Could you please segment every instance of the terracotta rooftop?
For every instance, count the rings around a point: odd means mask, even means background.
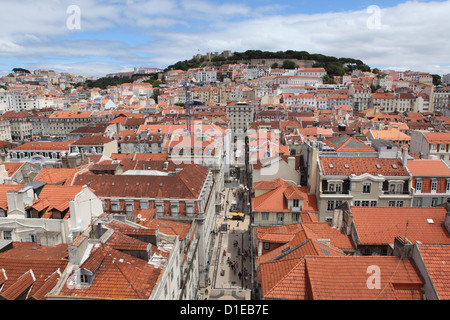
[[[163,176],[141,175],[96,175],[90,174],[78,175],[74,181],[73,185],[88,185],[98,197],[129,197],[134,198],[138,197],[149,198],[157,198],[196,199],[199,197],[209,171],[209,170],[199,165],[193,164],[189,164],[181,171],[174,175]]]
[[[326,140],[322,141],[327,145],[334,148],[335,151],[344,152],[377,152],[373,147],[369,146],[361,141],[347,135],[342,135],[337,137],[331,138],[327,138]]]
[[[42,168],[38,175],[33,180],[43,182],[47,184],[61,185],[65,184],[70,185],[73,179],[77,172],[79,172],[79,168]]]
[[[61,245],[50,247],[44,247],[40,246],[35,243],[27,242],[22,243],[12,242],[12,248],[4,252],[0,253],[0,288],[3,284],[0,294],[3,298],[12,300],[24,297],[28,299],[35,299],[44,300],[47,293],[55,286],[67,264],[67,245]]]
[[[87,135],[83,137],[78,140],[72,142],[71,145],[76,145],[74,146],[83,145],[102,145],[107,143],[113,141],[113,139],[110,139],[101,135],[95,134],[93,135]]]
[[[63,219],[68,219],[70,216],[70,212],[68,211],[69,207],[69,202],[74,199],[76,195],[82,191],[83,186],[79,185],[72,186],[52,185],[45,185],[39,194],[38,199],[33,202],[29,207],[34,209],[40,212],[45,210],[41,218],[51,218],[51,210],[55,209],[65,214]]]
[[[319,165],[323,175],[345,175],[350,176],[351,174],[360,175],[367,173],[376,176],[380,174],[386,176],[408,176],[409,174],[405,167],[403,167],[402,162],[398,159],[383,158],[339,157],[319,157]]]
[[[450,176],[450,169],[444,161],[439,159],[417,159],[413,160],[407,161],[407,167],[413,176]]]
[[[430,144],[440,144],[438,143],[449,144],[450,142],[450,132],[423,132],[423,134],[427,140]]]
[[[146,261],[114,249],[107,245],[96,247],[95,249],[80,267],[96,272],[92,283],[88,286],[80,286],[76,285],[70,286],[64,286],[57,297],[64,297],[98,299],[128,300],[133,299],[149,299],[153,289],[157,282],[162,270],[150,264]]]
[[[277,188],[254,198],[253,201],[253,211],[258,212],[290,212],[290,209],[288,208],[286,198],[287,200],[286,194],[291,200],[294,195],[299,197],[295,199],[303,199],[303,203],[302,212],[318,212],[317,201],[315,195],[309,195],[307,191],[307,187],[281,186]]]
[[[307,257],[282,260],[262,264],[260,277],[263,299],[323,300],[422,300],[421,288],[423,281],[414,266],[412,260],[385,256],[381,257],[347,256],[342,257],[324,256],[305,256]],[[377,266],[383,271],[380,280],[380,289],[371,289],[368,283],[370,274],[368,270],[373,266]]]
[[[429,245],[419,244],[418,247],[422,259],[430,276],[433,285],[440,300],[450,300],[450,289],[449,285],[450,281],[450,245]]]
[[[353,216],[355,225],[358,235],[358,240],[360,244],[392,244],[396,236],[405,236],[412,242],[419,241],[424,244],[450,244],[450,235],[443,226],[447,211],[445,207],[351,207],[351,212]]]
[[[76,141],[77,140],[69,140],[65,141],[33,141],[25,143],[12,149],[14,151],[24,150],[25,151],[32,150],[53,151],[51,150],[60,151],[68,151],[69,149],[69,145]]]

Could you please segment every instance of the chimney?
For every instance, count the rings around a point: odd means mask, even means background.
[[[408,152],[408,151],[406,147],[405,146],[402,150],[402,164],[405,168],[407,164]]]
[[[411,258],[412,256],[413,249],[414,245],[406,238],[397,236],[394,240],[394,244],[393,255],[402,258]]]
[[[296,158],[294,157],[288,157],[288,163],[289,167],[295,170]]]
[[[77,237],[68,245],[68,253],[69,263],[76,265],[80,265],[85,252],[87,248],[89,242],[88,240],[88,236],[84,235],[81,235]]]

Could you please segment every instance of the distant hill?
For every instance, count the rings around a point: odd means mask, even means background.
[[[370,71],[370,67],[360,60],[352,58],[339,58],[332,56],[328,56],[320,54],[311,54],[305,51],[295,51],[291,50],[274,52],[257,50],[248,50],[244,52],[225,53],[219,54],[198,55],[189,60],[179,61],[174,64],[167,67],[165,71],[178,69],[185,70],[192,68],[197,68],[211,66],[219,67],[225,64],[243,63],[256,64],[264,64],[269,66],[290,69],[298,67],[323,67],[330,76],[333,75],[340,76],[354,70]]]

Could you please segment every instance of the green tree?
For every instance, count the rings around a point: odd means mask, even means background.
[[[282,67],[285,69],[294,69],[296,68],[296,64],[293,61],[289,60],[284,60],[283,63]]]
[[[433,85],[437,86],[438,85],[442,85],[442,83],[441,76],[437,74],[432,74],[433,80]]]
[[[331,78],[328,74],[327,74],[323,76],[322,79],[324,84],[337,84],[335,80]]]
[[[11,70],[15,73],[24,73],[29,74],[32,73],[28,70],[21,68],[14,68]]]
[[[160,90],[161,89],[157,88],[155,90],[154,88],[152,95],[151,94],[151,99],[153,99],[157,104],[158,102],[158,98],[161,93],[160,94]]]

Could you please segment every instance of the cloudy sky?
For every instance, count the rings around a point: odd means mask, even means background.
[[[439,74],[450,73],[450,25],[447,20],[450,15],[450,1],[353,0],[349,1],[299,0],[227,0],[95,0],[0,0],[0,75],[7,74],[16,66],[33,70],[38,68],[91,76],[102,76],[111,72],[131,71],[135,66],[164,68],[180,60],[191,59],[196,53],[255,50],[279,51],[292,50],[360,59],[372,67],[422,71]]]

